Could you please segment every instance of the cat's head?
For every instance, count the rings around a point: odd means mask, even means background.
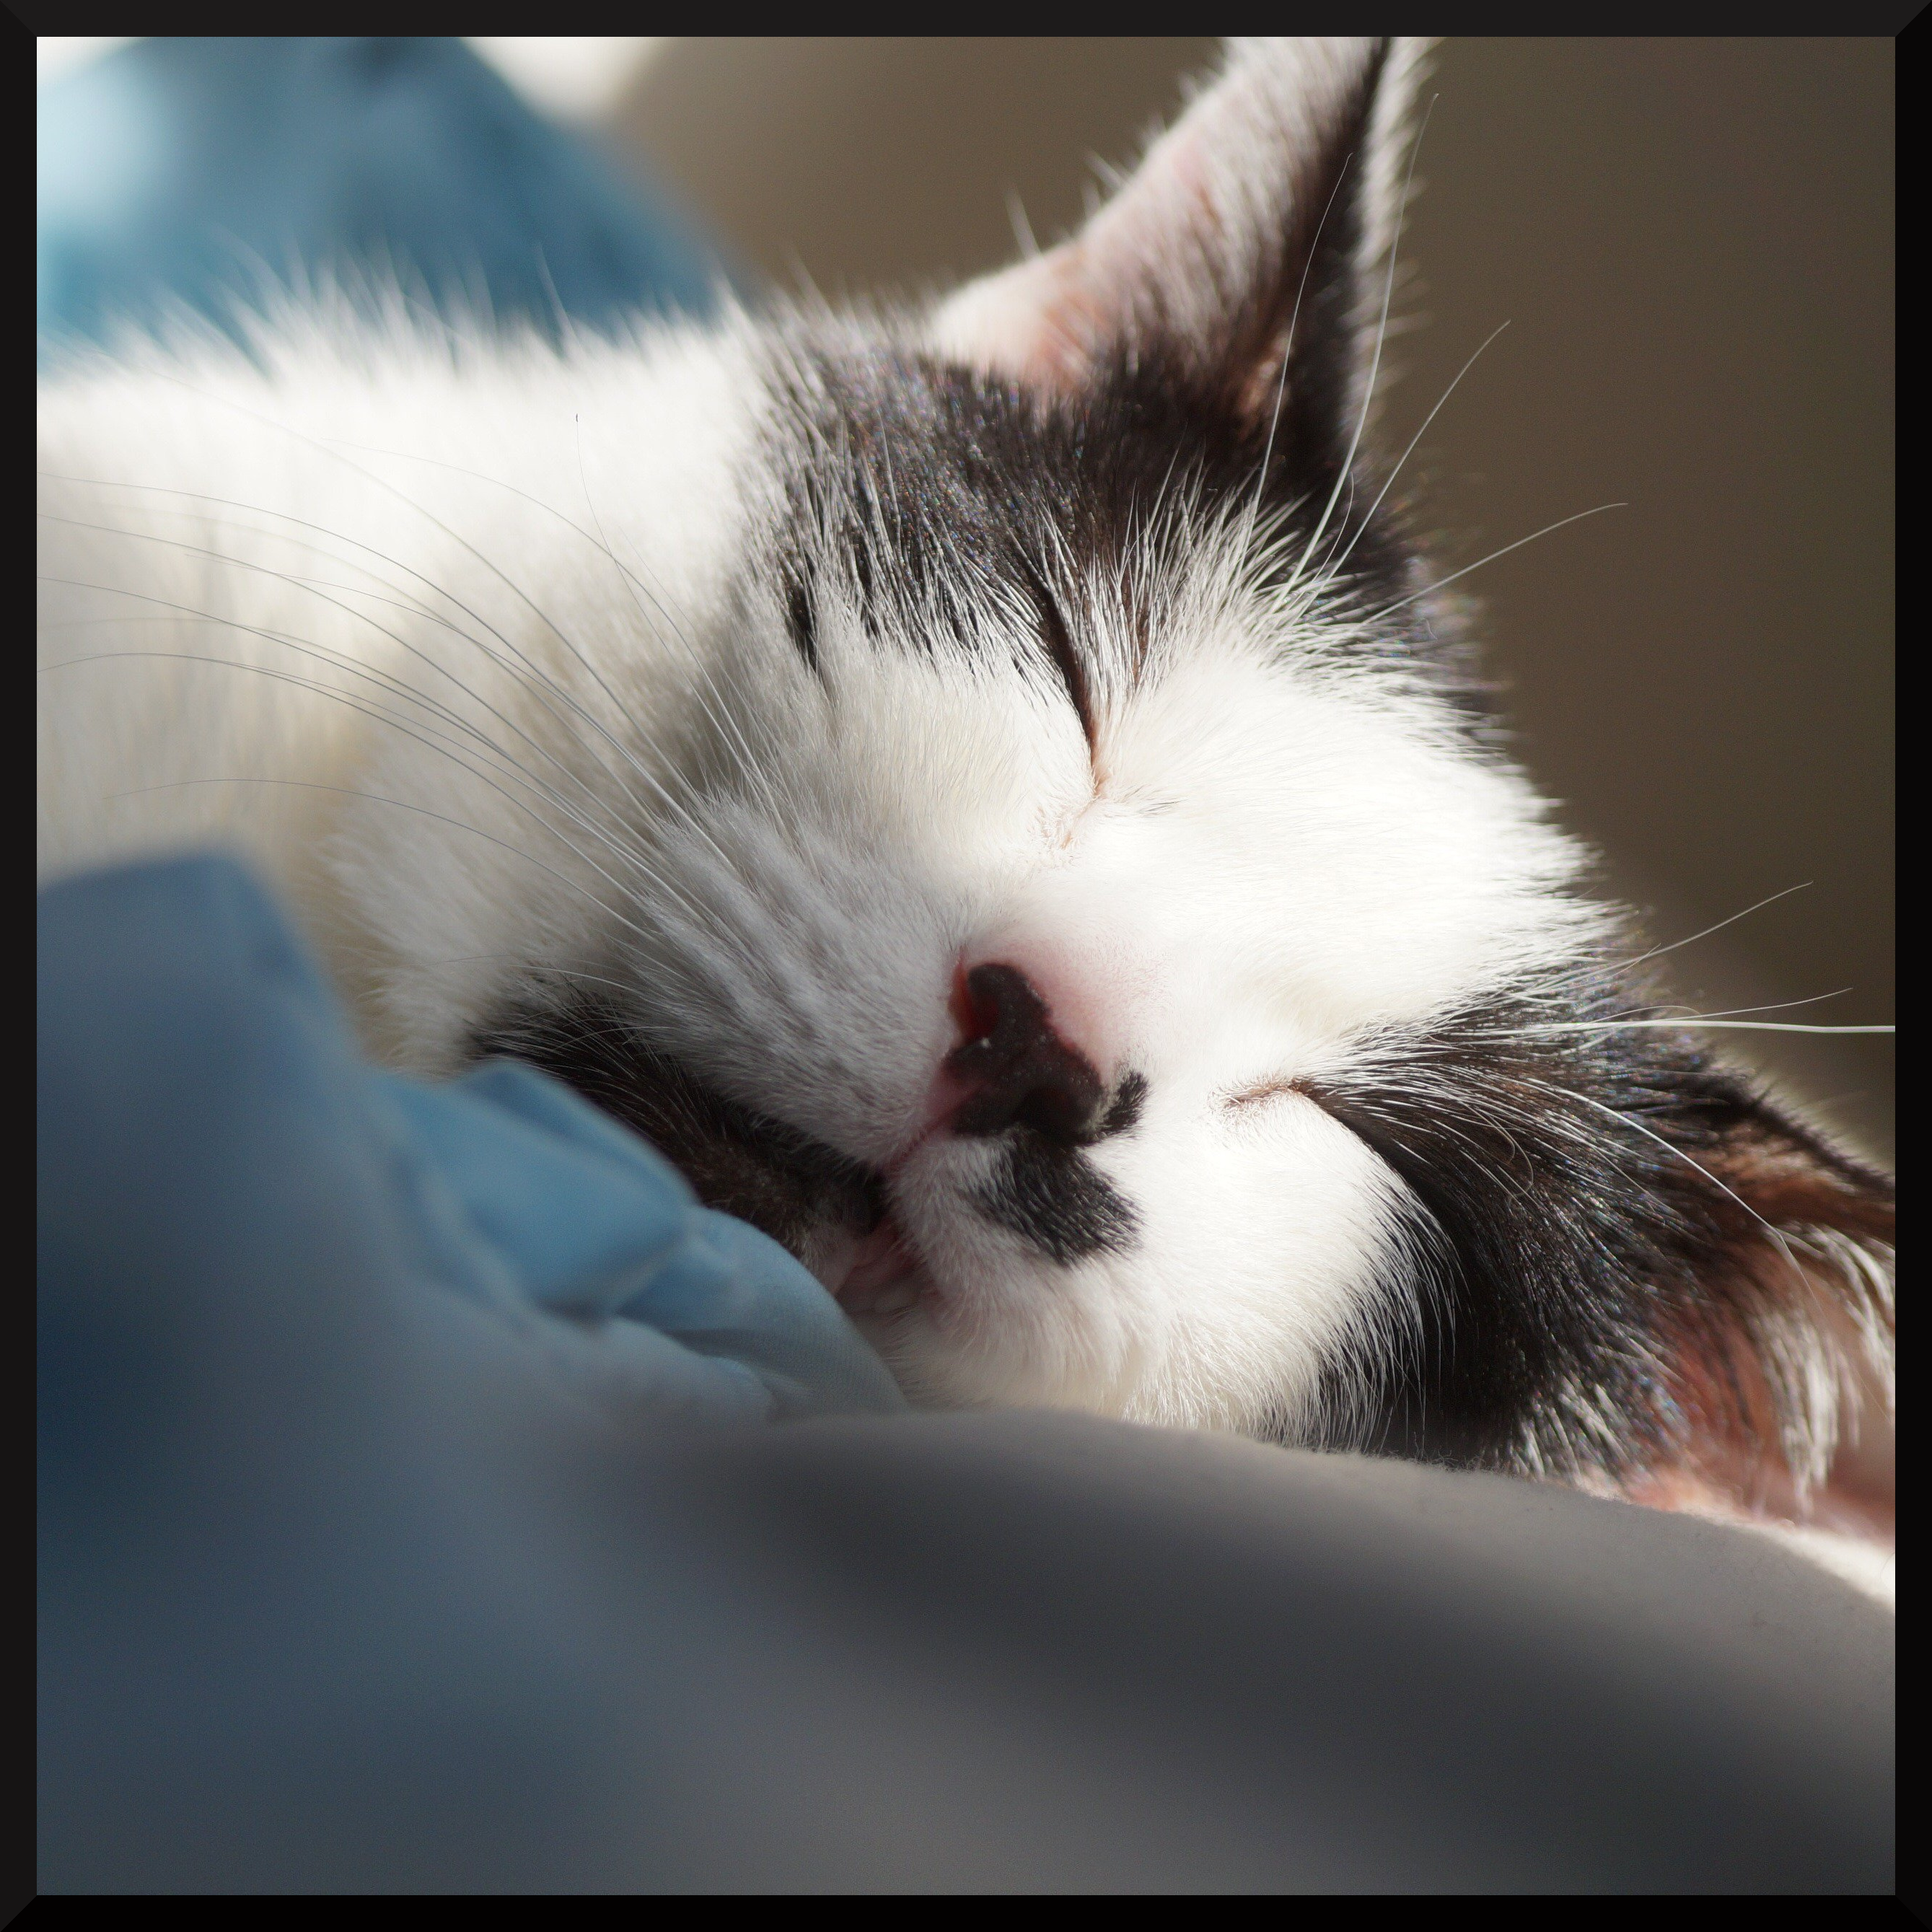
[[[918,1399],[1053,1405],[1640,1482],[1674,1470],[1763,1501],[1824,1474],[1846,1400],[1879,1411],[1889,1355],[1886,1188],[1775,1112],[1657,1014],[1626,928],[1578,890],[1580,856],[1497,746],[1461,634],[1368,432],[1409,152],[1417,57],[1402,45],[1349,41],[1243,46],[1076,238],[920,311],[882,319],[796,311],[735,325],[720,351],[748,412],[729,439],[728,538],[707,537],[714,579],[674,610],[634,572],[591,697],[561,803],[576,896],[542,890],[464,1008],[464,1042],[547,1064],[651,1136],[713,1202],[765,1226],[820,1274]],[[635,683],[624,664],[623,626],[677,674]]]

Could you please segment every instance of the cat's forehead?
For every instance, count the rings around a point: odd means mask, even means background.
[[[890,330],[847,328],[835,334],[788,338],[772,362],[766,452],[775,487],[772,562],[796,582],[828,577],[851,592],[868,623],[874,604],[940,615],[1014,597],[1072,628],[1096,679],[1117,668],[1123,651],[1147,658],[1182,630],[1226,632],[1231,620],[1258,645],[1327,655],[1344,674],[1387,676],[1437,700],[1450,726],[1485,740],[1493,724],[1487,689],[1474,677],[1456,614],[1429,592],[1430,564],[1384,496],[1370,504],[1282,442],[1288,425],[1246,422],[1150,352],[1111,363],[1076,393],[1046,396],[938,355]]]
[[[1178,564],[1190,535],[1208,530],[1230,506],[1279,511],[1280,480],[1266,499],[1256,492],[1266,442],[1148,365],[1113,368],[1075,395],[1045,395],[999,380],[882,331],[875,338],[855,332],[794,347],[776,386],[782,464],[793,511],[806,521],[890,546],[896,566],[916,578],[926,568],[971,567],[1010,572],[1024,562],[1050,567],[1055,547],[1076,560],[1119,560],[1162,540]],[[1198,512],[1193,526],[1168,513],[1184,502]]]

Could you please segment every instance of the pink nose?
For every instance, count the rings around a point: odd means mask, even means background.
[[[962,972],[956,981],[951,1010],[966,1037],[944,1061],[944,1072],[968,1091],[951,1117],[951,1130],[962,1136],[986,1137],[1015,1125],[1030,1126],[1055,1143],[1071,1148],[1094,1138],[1106,1093],[1102,1081],[1089,1060],[1056,1032],[1047,1004],[1021,970],[1010,965],[988,962]]]

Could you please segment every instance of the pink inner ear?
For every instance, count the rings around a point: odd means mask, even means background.
[[[1310,270],[1324,213],[1346,178],[1352,258],[1326,264],[1328,302],[1315,304],[1344,335],[1343,356],[1352,366],[1361,346],[1353,322],[1364,264],[1382,258],[1398,214],[1392,172],[1417,70],[1416,50],[1367,38],[1295,38],[1231,43],[1227,62],[1071,242],[960,290],[934,316],[929,340],[939,353],[1044,394],[1064,394],[1084,383],[1113,351],[1160,346],[1166,361],[1196,369],[1215,394],[1246,401],[1251,416],[1271,401],[1280,368],[1280,346]]]
[[[1090,220],[1079,236],[1035,258],[968,284],[940,307],[932,328],[935,347],[970,365],[1047,394],[1067,394],[1084,382],[1106,346],[1130,328],[1144,290],[1174,272],[1212,278],[1214,245],[1224,224],[1214,196],[1210,159],[1199,130],[1185,122],[1160,139],[1131,180]]]
[[[1076,239],[1035,259],[970,284],[946,302],[934,319],[932,341],[938,351],[994,376],[1048,394],[1070,394],[1086,379],[1101,322],[1101,306],[1086,284],[1087,261],[1083,243]]]
[[[1702,1515],[1819,1531],[1888,1550],[1895,1543],[1896,1471],[1890,1255],[1894,1237],[1894,1192],[1888,1180],[1835,1151],[1766,1101],[1747,1102],[1720,1147],[1703,1154],[1708,1172],[1757,1225],[1735,1234],[1727,1259],[1706,1280],[1703,1311],[1666,1346],[1671,1396],[1687,1426],[1676,1463],[1627,1486],[1632,1500]],[[1792,1433],[1815,1443],[1810,1456],[1785,1448]],[[1803,1479],[1821,1452],[1829,1459],[1816,1480]]]
[[[1798,1483],[1780,1452],[1768,1392],[1760,1387],[1754,1417],[1724,1419],[1727,1405],[1714,1391],[1706,1429],[1690,1445],[1682,1462],[1630,1480],[1620,1486],[1628,1499],[1645,1505],[1726,1521],[1789,1525],[1852,1538],[1888,1550],[1896,1544],[1894,1428],[1886,1391],[1868,1369],[1856,1388],[1844,1390],[1840,1442],[1823,1480],[1807,1487]],[[1694,1415],[1699,1406],[1693,1376],[1679,1390]],[[1714,1379],[1732,1384],[1737,1376],[1721,1369],[1710,1372]],[[1736,1366],[1748,1384],[1752,1376],[1748,1357]]]

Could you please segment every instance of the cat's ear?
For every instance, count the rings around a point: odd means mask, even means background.
[[[1704,1214],[1717,1239],[1706,1252],[1702,1294],[1676,1334],[1664,1337],[1664,1366],[1684,1431],[1682,1461],[1659,1469],[1636,1491],[1642,1500],[1672,1506],[1774,1516],[1885,1540],[1891,1535],[1895,1491],[1893,1414],[1894,1186],[1887,1178],[1843,1154],[1773,1105],[1726,1079],[1712,1094],[1690,1155],[1720,1192],[1704,1192]]]
[[[1410,118],[1424,46],[1402,40],[1304,38],[1231,42],[1224,66],[1076,236],[1045,254],[964,286],[936,311],[932,340],[941,352],[1016,383],[1048,393],[1074,393],[1115,368],[1148,366],[1250,425],[1270,418],[1281,395],[1283,430],[1345,447],[1362,405],[1407,175]]]

